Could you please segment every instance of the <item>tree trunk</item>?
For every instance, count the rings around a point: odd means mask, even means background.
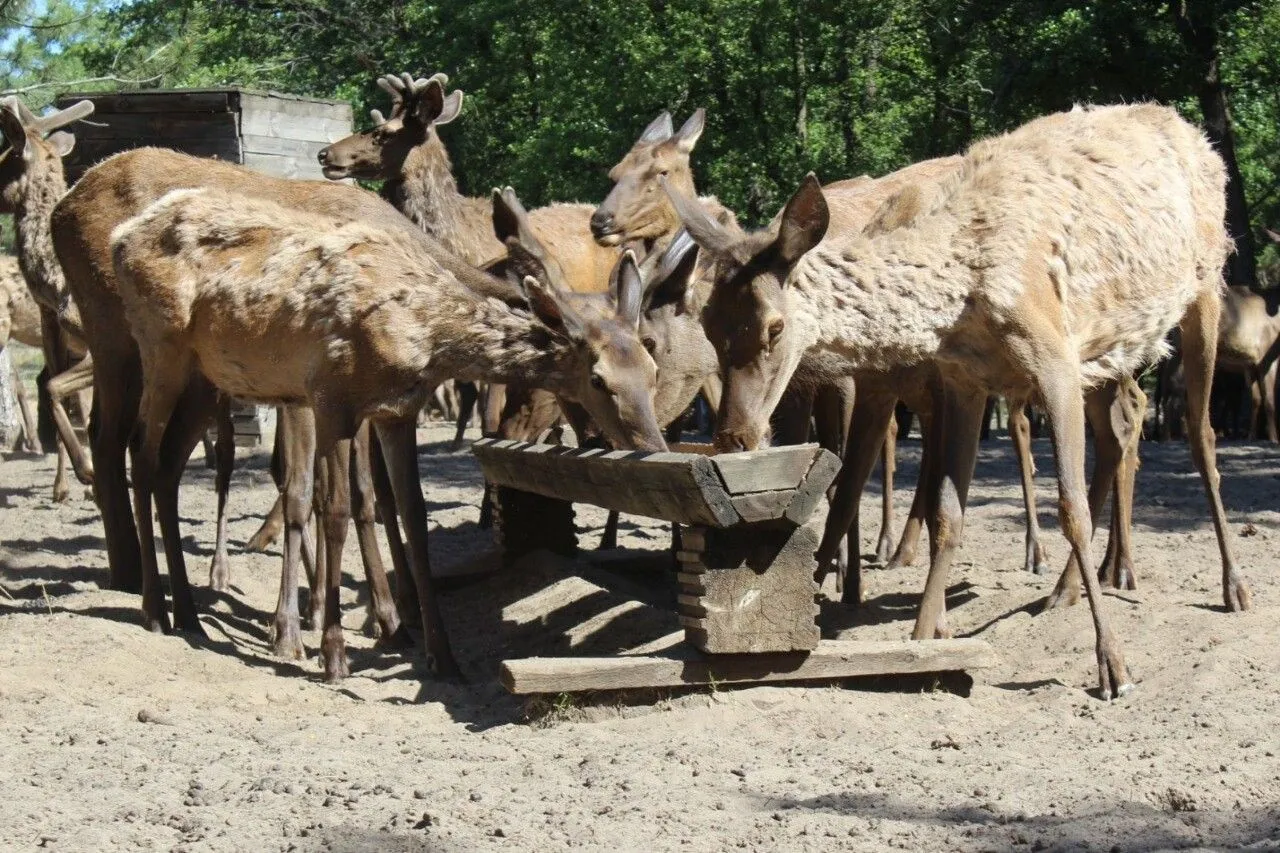
[[[1228,258],[1224,274],[1228,283],[1256,287],[1257,283],[1255,250],[1242,178],[1237,159],[1226,89],[1221,78],[1218,47],[1218,32],[1212,13],[1195,4],[1174,2],[1169,5],[1182,41],[1199,65],[1196,93],[1203,115],[1206,134],[1223,159],[1228,173],[1226,226],[1231,237],[1235,242],[1235,252]],[[1269,303],[1275,300],[1268,296]]]

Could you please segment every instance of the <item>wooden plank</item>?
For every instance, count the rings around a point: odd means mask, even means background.
[[[242,135],[241,140],[242,149],[246,152],[261,154],[274,154],[295,157],[318,162],[317,158],[319,151],[326,147],[327,142],[319,142],[251,135]]]
[[[815,443],[739,453],[721,454],[711,458],[728,492],[735,495],[769,490],[794,489],[800,484],[812,465],[815,455],[820,449]]]
[[[504,661],[501,667],[501,682],[509,692],[517,694],[553,693],[598,690],[615,690],[684,685],[831,680],[873,675],[926,673],[989,668],[996,663],[996,654],[984,640],[972,639],[914,641],[824,641],[812,652],[705,656],[684,648],[663,656],[620,656],[597,658],[531,658]]]
[[[241,157],[242,165],[268,175],[287,178],[322,179],[323,174],[316,159],[307,160],[300,157],[244,152]]]
[[[740,520],[728,498],[708,458],[696,455],[661,453],[646,454],[624,451],[602,453],[552,445],[515,444],[481,440],[472,446],[488,481],[575,502],[591,503],[622,512],[690,524],[728,526]]]
[[[350,128],[353,114],[350,102],[304,98],[273,93],[263,93],[247,91],[240,91],[239,98],[241,111],[245,113],[267,112],[290,116],[327,118],[343,122]]]
[[[145,144],[164,144],[158,140],[196,138],[234,138],[238,133],[237,116],[231,112],[211,113],[95,113],[85,121],[77,123],[73,129],[77,140],[102,139],[138,140]]]
[[[813,464],[795,493],[785,512],[785,518],[798,525],[804,525],[823,497],[839,471],[841,466],[841,460],[833,453],[824,449],[816,454]]]
[[[757,492],[744,495],[732,496],[731,501],[735,509],[745,522],[757,522],[778,519],[783,517],[795,494],[792,488],[772,491]]]
[[[330,143],[351,134],[350,118],[290,115],[267,111],[246,111],[241,112],[241,133],[247,135]]]
[[[119,113],[152,113],[233,112],[235,108],[235,92],[227,90],[185,91],[156,91],[113,93],[92,92],[88,93],[68,93],[58,97],[55,102],[60,109],[82,100],[89,100],[95,103],[96,112],[112,114]]]

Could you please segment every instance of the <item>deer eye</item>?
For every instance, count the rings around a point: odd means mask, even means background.
[[[778,319],[769,324],[768,331],[769,340],[771,345],[776,343],[784,328],[785,323],[782,319]]]
[[[597,373],[592,373],[590,377],[590,384],[598,390],[608,393],[609,389],[608,385],[603,376]]]
[[[641,341],[646,350],[652,355],[656,352],[657,347],[657,343],[655,339],[651,337],[646,337]]]

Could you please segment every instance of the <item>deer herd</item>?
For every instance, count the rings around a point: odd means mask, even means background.
[[[102,514],[112,586],[140,592],[147,629],[203,633],[182,551],[176,500],[185,463],[212,423],[218,424],[218,538],[209,583],[227,586],[226,511],[231,464],[230,398],[281,407],[277,444],[284,561],[273,633],[275,654],[300,658],[299,566],[312,572],[311,616],[322,625],[321,657],[328,680],[348,674],[338,604],[344,542],[353,516],[381,641],[408,644],[407,624],[419,626],[435,674],[459,676],[434,594],[415,441],[416,413],[441,382],[487,383],[486,430],[533,441],[563,417],[580,437],[639,451],[666,450],[665,432],[701,392],[716,414],[715,446],[724,453],[816,437],[844,457],[817,557],[820,576],[834,570],[844,603],[859,606],[858,503],[877,458],[883,458],[887,484],[877,554],[892,565],[911,564],[922,528],[928,528],[930,565],[912,637],[949,636],[944,589],[960,543],[986,398],[1008,398],[1027,507],[1027,569],[1047,570],[1035,516],[1026,404],[1041,407],[1054,435],[1060,519],[1071,557],[1047,604],[1075,604],[1083,588],[1094,620],[1100,694],[1121,696],[1133,686],[1099,586],[1134,587],[1127,535],[1145,398],[1134,376],[1167,356],[1175,329],[1186,390],[1186,428],[1218,538],[1226,609],[1247,610],[1251,596],[1232,555],[1207,412],[1215,362],[1251,375],[1274,431],[1274,347],[1280,328],[1252,293],[1223,288],[1225,168],[1200,131],[1163,106],[1079,107],[975,144],[963,155],[919,163],[878,179],[859,177],[823,185],[810,173],[768,227],[748,233],[725,206],[696,192],[690,159],[706,123],[699,109],[678,130],[664,111],[609,173],[614,186],[600,205],[554,204],[527,212],[509,187],[481,199],[460,195],[438,127],[459,117],[464,97],[442,73],[420,80],[407,74],[380,78],[392,112],[318,153],[326,181],[285,180],[155,147],[130,150],[95,165],[68,191],[61,162],[75,142],[67,128],[93,111],[89,101],[40,117],[13,96],[0,103],[0,199],[15,221],[20,272],[5,275],[3,335],[43,346],[61,447],[55,500],[66,496],[66,464],[92,489]],[[896,404],[919,415],[924,441],[918,490],[900,543],[890,540]],[[93,388],[88,454],[79,446],[66,411],[67,398]],[[1113,496],[1108,555],[1098,568],[1089,541],[1108,496]],[[394,600],[374,531],[379,512],[397,577]],[[152,519],[158,520],[172,599],[172,621],[158,566]],[[1094,477],[1085,483],[1085,423],[1096,440]],[[382,180],[381,197],[339,179]]]

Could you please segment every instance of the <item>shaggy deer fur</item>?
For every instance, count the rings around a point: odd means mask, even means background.
[[[1168,108],[1148,105],[1080,109],[1039,119],[1007,135],[973,145],[956,177],[935,188],[907,189],[893,200],[884,215],[902,223],[895,230],[818,246],[828,228],[829,210],[816,179],[808,178],[788,204],[777,233],[736,240],[690,207],[680,211],[693,236],[718,259],[717,284],[704,319],[727,372],[726,394],[757,412],[770,411],[803,353],[813,346],[845,359],[848,371],[889,370],[935,362],[940,372],[929,439],[939,455],[928,486],[932,563],[913,637],[946,636],[944,586],[961,534],[985,398],[989,393],[1035,397],[1045,408],[1055,436],[1062,527],[1082,571],[1064,573],[1057,595],[1082,574],[1096,627],[1100,690],[1107,698],[1132,689],[1119,645],[1109,629],[1089,547],[1093,513],[1084,484],[1084,391],[1116,381],[1166,354],[1165,334],[1182,323],[1195,459],[1209,500],[1223,562],[1223,598],[1231,611],[1249,607],[1249,592],[1234,565],[1206,412],[1221,301],[1220,269],[1230,246],[1223,229],[1225,169],[1201,133]],[[763,417],[748,430],[724,439],[753,448],[766,430]]]
[[[117,226],[174,189],[213,186],[251,198],[265,198],[289,208],[302,208],[347,221],[357,219],[384,229],[402,231],[438,251],[439,264],[478,292],[515,301],[524,297],[507,283],[485,276],[451,255],[378,197],[359,188],[322,181],[303,181],[274,178],[226,163],[197,158],[162,149],[140,148],[113,156],[87,171],[57,206],[51,218],[55,248],[71,294],[82,313],[85,337],[94,355],[95,429],[90,439],[96,473],[95,491],[102,512],[113,585],[122,588],[141,588],[142,559],[125,476],[125,456],[136,421],[140,392],[140,364],[137,346],[124,313],[110,252],[110,235]],[[184,464],[217,409],[217,394],[201,380],[190,387],[170,426],[158,474],[157,508],[174,595],[175,619],[182,630],[201,632],[189,588],[178,527],[177,490]],[[167,627],[167,614],[159,622],[163,602],[155,604],[147,617],[149,626]]]
[[[633,330],[630,341],[611,334],[605,347],[576,322],[576,313],[530,278],[525,281],[536,318],[476,294],[446,270],[422,244],[399,231],[358,222],[342,222],[215,190],[180,190],[171,193],[113,231],[112,248],[121,295],[142,356],[144,388],[139,417],[142,446],[135,472],[140,522],[144,521],[166,423],[196,370],[224,392],[257,402],[310,406],[316,419],[313,453],[326,459],[328,479],[347,476],[347,456],[335,448],[369,418],[379,433],[393,481],[397,508],[410,539],[411,561],[430,653],[440,674],[457,674],[432,588],[425,541],[427,522],[416,468],[415,419],[426,396],[444,378],[507,380],[535,376],[550,389],[583,404],[617,446],[660,450],[663,445],[651,408],[657,369],[635,336],[640,294],[622,298],[614,323]],[[323,483],[328,564],[323,651],[326,676],[332,680],[348,674],[337,597],[348,509],[332,500],[341,490]],[[306,465],[294,466],[286,491],[286,572],[295,575],[311,489]]]
[[[93,468],[73,430],[63,402],[71,394],[87,390],[91,383],[92,362],[86,353],[78,311],[67,295],[63,273],[55,258],[49,230],[50,212],[67,190],[61,159],[72,150],[76,139],[62,128],[93,112],[92,102],[84,101],[49,116],[36,117],[17,96],[0,100],[0,129],[8,146],[0,156],[0,212],[13,214],[18,263],[41,313],[42,347],[50,376],[47,386],[59,434],[58,461],[54,485],[54,501],[63,501],[70,495],[66,472],[69,461],[79,481],[89,486],[93,481]]]

